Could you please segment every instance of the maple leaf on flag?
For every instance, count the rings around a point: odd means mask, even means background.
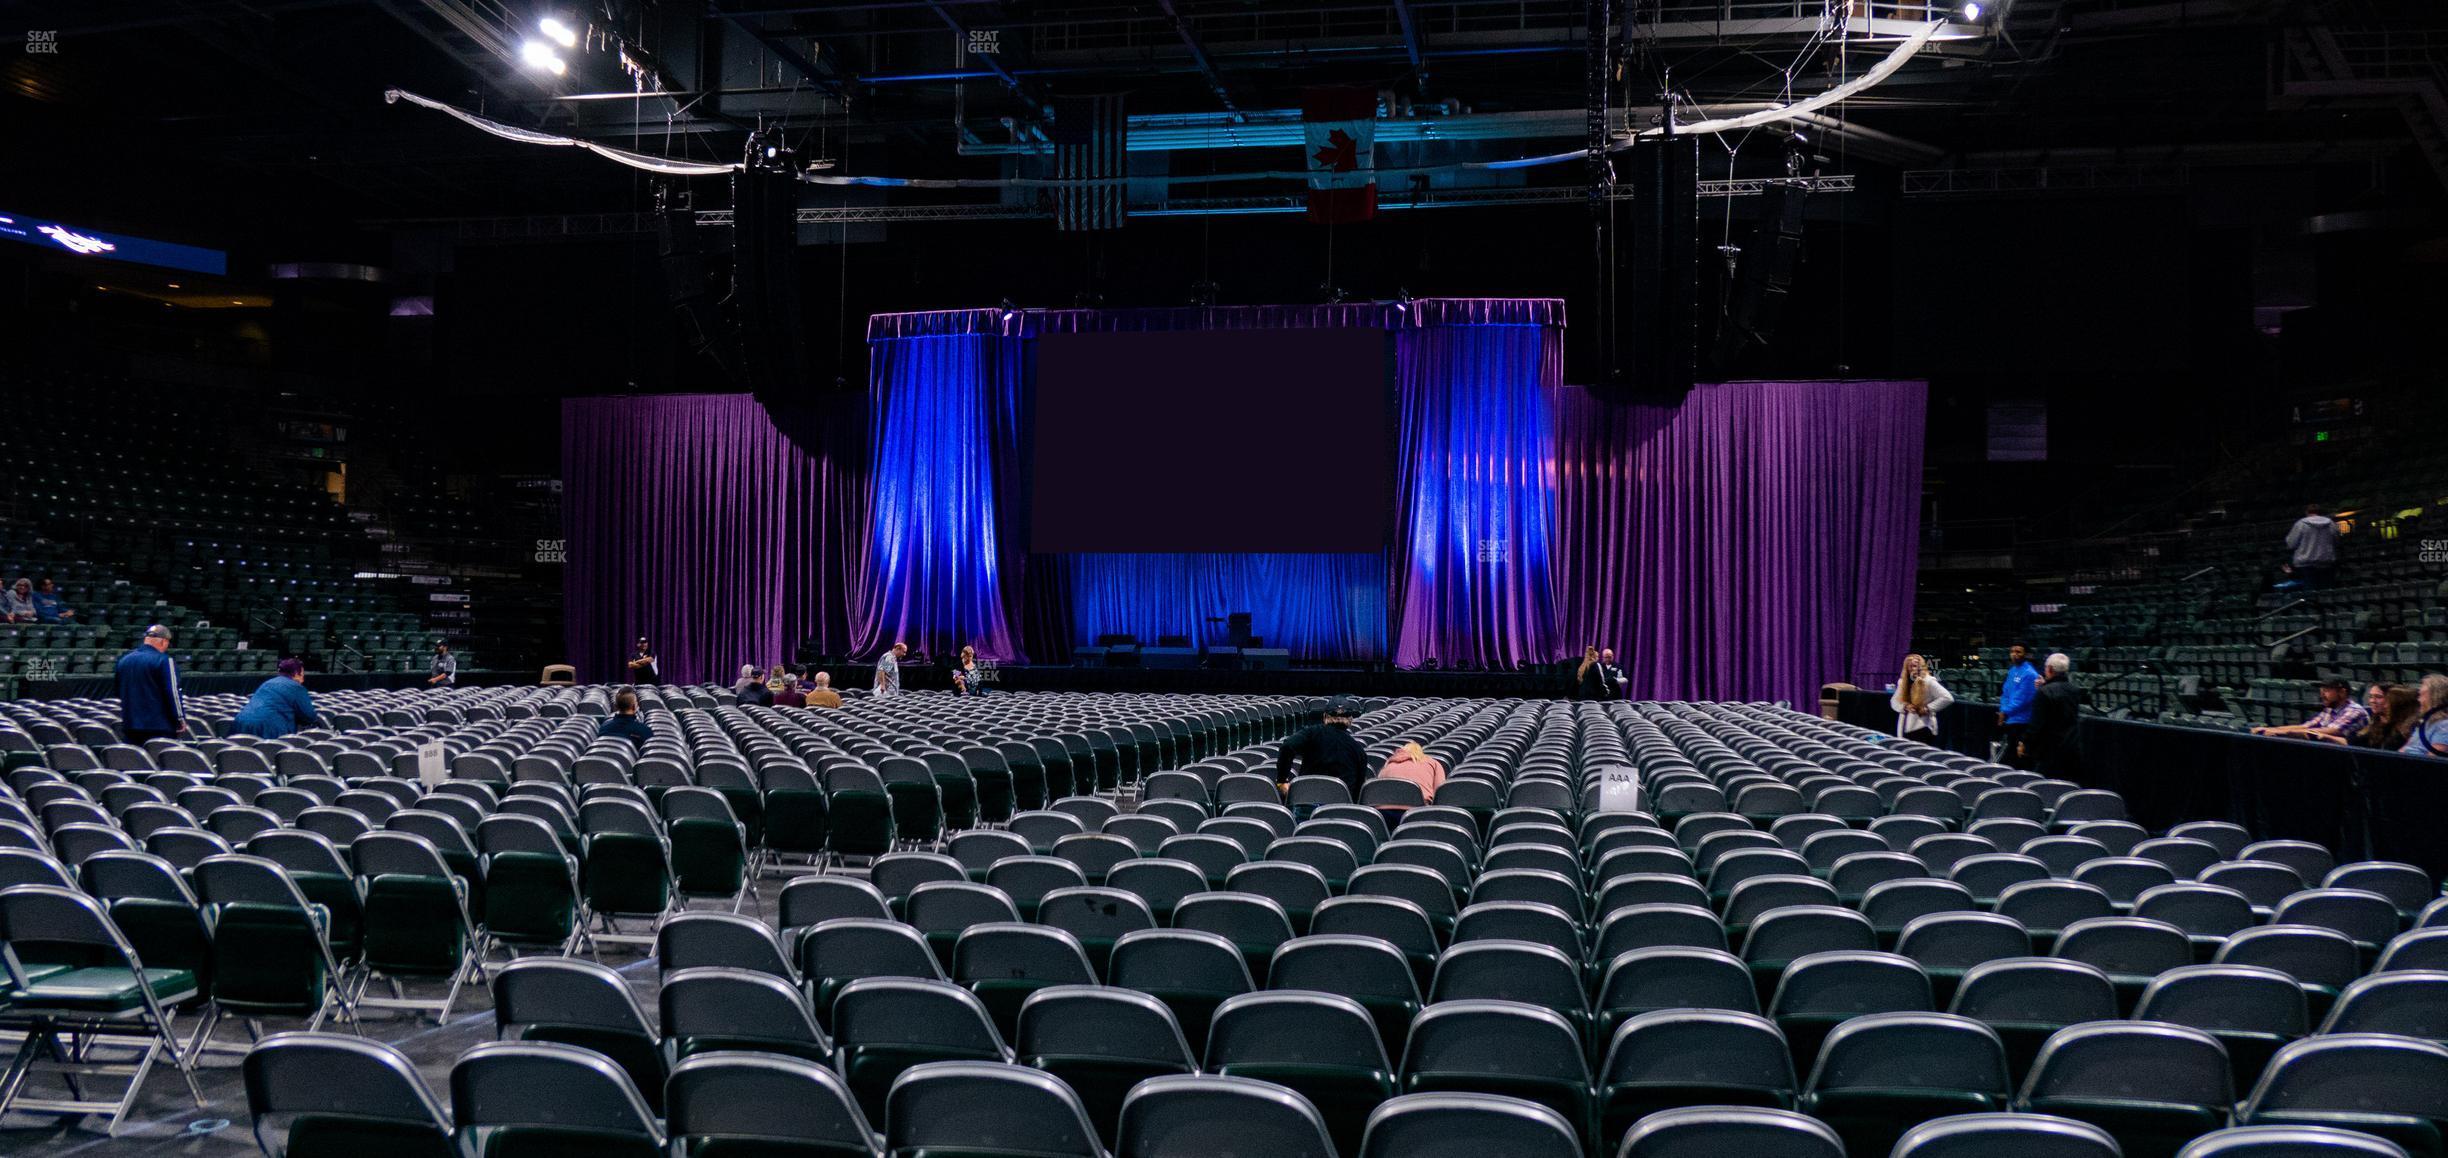
[[[1328,143],[1313,155],[1313,159],[1320,168],[1337,172],[1350,172],[1358,169],[1357,154],[1357,142],[1346,130],[1338,128],[1331,131],[1328,137]]]

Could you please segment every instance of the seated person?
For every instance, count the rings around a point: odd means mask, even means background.
[[[36,622],[37,612],[32,596],[32,584],[29,578],[19,577],[4,591],[0,591],[0,622]]]
[[[779,688],[772,695],[772,705],[778,707],[805,707],[807,702],[805,694],[800,690],[798,676],[787,673],[781,677]]]
[[[775,700],[772,689],[768,687],[762,674],[750,667],[737,692],[736,701],[741,706],[753,704],[771,706]]]
[[[1407,781],[1418,787],[1424,800],[1433,804],[1437,792],[1444,782],[1447,774],[1443,763],[1427,753],[1421,745],[1415,741],[1405,743],[1395,751],[1378,773],[1379,777]]]
[[[2448,674],[2432,673],[2424,676],[2419,685],[2417,712],[2410,725],[2406,741],[2399,750],[2402,754],[2439,759],[2448,758]]]
[[[273,739],[311,728],[321,728],[326,725],[314,710],[312,696],[304,686],[302,660],[286,657],[279,662],[276,675],[264,680],[229,726],[230,733]]]
[[[627,740],[635,747],[642,747],[653,735],[652,727],[639,715],[639,700],[634,690],[624,688],[616,693],[612,713],[599,722],[597,732],[598,737],[611,736]]]
[[[73,620],[77,612],[66,606],[52,579],[46,576],[36,585],[32,599],[38,621],[44,623],[61,623]]]
[[[2402,748],[2421,712],[2417,690],[2413,686],[2397,684],[2375,684],[2367,692],[2365,705],[2371,716],[2371,723],[2349,738],[2333,741],[2347,746],[2394,752]]]
[[[2352,686],[2343,680],[2333,678],[2323,682],[2318,688],[2323,710],[2301,725],[2255,727],[2252,732],[2258,735],[2348,741],[2371,723],[2370,712],[2361,704],[2354,702]]]
[[[805,695],[805,706],[813,708],[840,708],[843,703],[841,696],[831,688],[830,672],[818,671],[812,676],[813,686]]]

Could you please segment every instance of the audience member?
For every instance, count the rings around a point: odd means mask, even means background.
[[[774,691],[771,703],[777,707],[806,707],[806,696],[800,689],[798,676],[786,672],[781,678],[778,688]]]
[[[908,645],[904,642],[896,642],[877,662],[874,678],[874,693],[877,698],[889,698],[899,694],[901,687],[900,661],[908,654]]]
[[[38,582],[32,597],[38,621],[44,623],[63,623],[74,619],[76,612],[65,605],[63,598],[52,579],[46,576]]]
[[[2369,725],[2372,718],[2366,707],[2354,701],[2350,684],[2342,679],[2333,678],[2320,683],[2318,690],[2323,709],[2301,725],[2254,727],[2253,733],[2259,735],[2298,738],[2315,738],[2349,741]]]
[[[187,732],[175,661],[166,654],[171,644],[171,630],[156,623],[145,630],[141,643],[115,661],[115,676],[121,711],[123,740],[134,745],[149,739],[182,735]]]
[[[748,669],[742,685],[737,692],[736,702],[743,706],[751,704],[770,706],[774,703],[774,692],[765,682],[765,677],[751,665]]]
[[[5,592],[0,592],[0,621],[15,623],[20,622],[36,622],[37,611],[32,595],[32,584],[30,579],[21,576],[15,580]]]
[[[974,646],[964,645],[960,651],[952,675],[955,695],[975,696],[984,690]]]
[[[819,671],[812,676],[813,686],[806,694],[805,701],[807,707],[834,709],[840,708],[843,702],[841,696],[831,688],[831,678],[829,672]]]
[[[1626,682],[1623,670],[1617,663],[1615,651],[1611,648],[1601,648],[1600,664],[1605,673],[1608,686],[1612,689],[1610,698],[1619,698],[1624,694],[1623,690]]]
[[[2286,570],[2290,577],[2281,587],[2319,588],[2327,584],[2334,570],[2340,533],[2337,523],[2322,512],[2322,507],[2316,503],[2307,506],[2305,516],[2292,525],[2284,541],[2291,554]]]
[[[2355,747],[2394,752],[2403,747],[2416,720],[2421,713],[2418,691],[2414,687],[2396,684],[2375,684],[2368,690],[2365,703],[2371,718],[2370,723],[2351,737],[2340,740],[2330,737],[2321,738]]]
[[[1377,774],[1381,777],[1407,781],[1418,787],[1426,801],[1433,803],[1437,792],[1446,780],[1447,770],[1441,761],[1427,753],[1421,744],[1415,741],[1403,743],[1392,755]]]
[[[1608,667],[1602,660],[1599,648],[1595,644],[1585,647],[1584,655],[1575,674],[1575,696],[1582,700],[1609,700],[1615,698],[1615,689],[1608,676]]]
[[[750,685],[760,679],[759,670],[755,664],[742,664],[733,687],[735,694],[744,694]]]
[[[434,653],[430,668],[431,674],[425,682],[427,686],[440,689],[454,686],[458,670],[457,661],[447,642],[438,640],[434,643]]]
[[[615,737],[626,740],[634,747],[642,747],[653,735],[652,727],[639,715],[639,698],[632,688],[622,688],[614,696],[613,711],[599,722],[597,732],[599,737]]]
[[[2071,660],[2065,653],[2050,653],[2043,666],[2043,682],[2035,694],[2031,721],[2023,737],[2032,770],[2054,778],[2079,768],[2078,726],[2081,713],[2081,692],[2070,677]]]
[[[1300,775],[1322,775],[1341,780],[1356,800],[1361,783],[1368,773],[1369,756],[1361,742],[1351,734],[1350,725],[1358,712],[1350,700],[1338,697],[1327,702],[1321,723],[1304,728],[1283,742],[1276,761],[1276,778],[1279,790],[1288,794],[1297,761]]]
[[[635,643],[632,656],[627,663],[629,680],[633,684],[654,684],[660,682],[657,659],[647,639],[641,636]]]
[[[324,721],[315,711],[311,694],[304,685],[304,663],[296,658],[285,658],[279,661],[276,675],[260,684],[228,729],[231,733],[274,739],[312,728],[324,727]]]
[[[1906,655],[1897,684],[1891,696],[1891,706],[1898,715],[1897,734],[1903,739],[1931,745],[1938,743],[1938,715],[1953,703],[1952,694],[1930,673],[1925,658],[1916,653]]]
[[[2448,758],[2448,675],[2433,673],[2424,676],[2419,685],[2417,713],[2409,728],[2407,740],[2400,750],[2404,754],[2434,758]]]
[[[2026,762],[2021,749],[2023,736],[2030,722],[2032,701],[2040,682],[2040,673],[2030,659],[2026,644],[2016,643],[2009,647],[2007,673],[2000,689],[1996,719],[2002,743],[2002,759],[2012,767],[2024,767]]]

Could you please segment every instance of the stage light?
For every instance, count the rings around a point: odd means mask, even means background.
[[[578,41],[578,34],[572,27],[556,16],[547,15],[541,19],[538,26],[540,31],[547,37],[564,48],[574,48]]]
[[[550,45],[540,40],[529,39],[523,42],[520,51],[522,61],[531,67],[558,76],[566,74],[566,62],[553,51]]]

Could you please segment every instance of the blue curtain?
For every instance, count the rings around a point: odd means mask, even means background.
[[[967,643],[989,660],[1026,662],[1012,623],[1016,623],[1020,562],[1015,552],[1014,516],[997,499],[1015,474],[1021,439],[1021,403],[1028,351],[1017,337],[971,331],[873,340],[871,369],[873,409],[870,549],[853,637],[857,654],[874,656],[899,641],[929,653],[948,653]]]
[[[1391,595],[1396,621],[1394,663],[1408,669],[1426,664],[1503,667],[1551,660],[1559,654],[1549,560],[1554,500],[1554,418],[1551,400],[1563,371],[1561,329],[1554,325],[1472,322],[1400,330],[1396,342],[1401,425],[1397,561]]]
[[[1382,556],[1347,554],[1081,554],[1055,557],[1069,583],[1071,646],[1089,644],[1101,633],[1129,633],[1147,645],[1166,635],[1188,636],[1194,646],[1228,642],[1224,624],[1208,620],[1247,610],[1266,647],[1286,648],[1299,660],[1381,660],[1386,654],[1386,565]]]

